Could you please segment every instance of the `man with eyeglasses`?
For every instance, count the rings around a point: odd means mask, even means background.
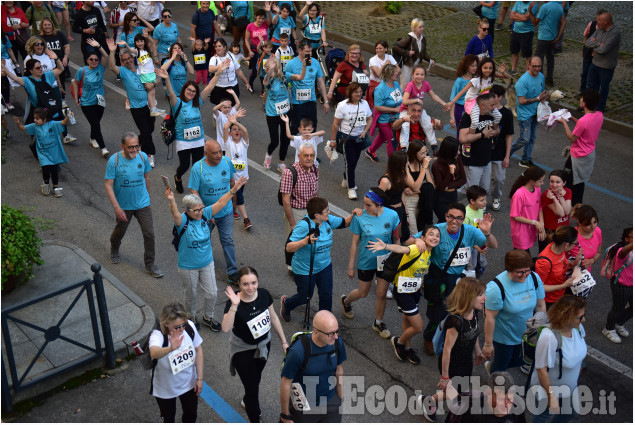
[[[458,203],[449,204],[446,216],[447,223],[437,224],[441,236],[439,244],[432,250],[428,274],[424,278],[423,294],[427,302],[426,316],[429,320],[428,324],[424,330],[424,352],[429,355],[434,355],[432,339],[439,324],[447,314],[445,299],[453,290],[457,281],[470,261],[472,247],[477,246],[485,248],[497,248],[497,240],[491,232],[491,227],[493,220],[490,214],[485,214],[478,228],[470,224],[463,224],[466,214],[465,205]],[[411,245],[422,236],[422,231],[411,237],[404,245]]]
[[[149,191],[149,173],[151,169],[146,153],[140,152],[139,139],[135,133],[127,132],[122,135],[121,144],[122,150],[109,158],[105,175],[105,187],[106,193],[114,209],[116,220],[116,225],[110,237],[111,250],[109,259],[112,264],[120,263],[119,247],[128,227],[130,220],[134,215],[139,223],[144,241],[144,254],[145,272],[158,279],[164,275],[155,262],[155,241]]]
[[[342,414],[340,410],[342,398],[343,363],[346,359],[346,351],[343,343],[339,336],[339,328],[338,321],[330,311],[320,310],[313,319],[313,331],[309,334],[300,334],[292,341],[285,358],[281,374],[280,394],[281,410],[279,422],[316,422],[333,423],[342,422]]]
[[[98,49],[88,44],[87,39],[95,39],[105,51],[109,54],[109,49],[106,42],[107,34],[107,29],[101,11],[93,5],[94,1],[84,1],[81,9],[75,15],[73,23],[73,32],[81,34],[81,47],[84,59],[85,60],[89,53],[97,51],[99,56],[102,57]]]

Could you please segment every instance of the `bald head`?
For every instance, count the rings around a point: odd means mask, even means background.
[[[328,345],[333,345],[338,338],[339,326],[337,319],[330,311],[325,310],[321,310],[314,316],[313,323],[314,330],[312,337],[313,342],[320,347]]]
[[[219,164],[222,158],[222,150],[220,145],[217,141],[213,139],[209,139],[204,146],[204,153],[207,163],[211,166],[215,166]]]

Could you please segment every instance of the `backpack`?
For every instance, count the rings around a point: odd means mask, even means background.
[[[173,116],[170,112],[164,119],[161,124],[160,131],[162,135],[164,143],[169,146],[173,143],[176,138],[176,122],[183,103],[182,100]]]
[[[180,241],[182,236],[187,229],[190,221],[189,216],[188,217],[186,213],[186,220],[185,224],[179,233],[177,226],[173,225],[172,233],[173,235],[172,244],[178,253]],[[203,214],[202,219],[205,223],[209,222],[209,221]]]
[[[615,271],[615,265],[617,254],[617,249],[615,249],[615,254],[611,257],[609,255],[612,249],[618,246],[618,243],[616,243],[607,248],[605,251],[601,265],[600,271],[600,275],[608,279],[612,282],[617,282],[621,273],[624,269],[632,264],[632,256],[625,261],[621,268]]]
[[[447,331],[445,328],[445,323],[448,317],[453,316],[459,317],[461,320],[461,334],[463,327],[463,320],[461,316],[457,315],[447,315],[442,321],[437,328],[434,335],[432,340],[433,344],[434,354],[441,356],[443,353],[445,343],[445,339]]]
[[[308,365],[311,358],[322,355],[329,355],[334,352],[336,355],[336,366],[334,372],[340,359],[340,345],[339,340],[336,340],[333,351],[324,352],[315,354],[311,352],[311,347],[310,340],[312,332],[297,332],[292,336],[291,341],[283,359],[281,370],[284,366],[287,354],[293,345],[299,340],[304,349],[304,358],[297,373],[296,377],[301,376]]]
[[[62,111],[61,99],[59,99],[55,90],[45,79],[44,74],[39,82],[31,77],[28,77],[34,86],[37,96],[37,106],[47,109],[49,112],[49,116],[53,118],[57,117]]]
[[[422,253],[421,252],[418,256],[404,264],[400,268],[401,261],[407,254],[396,253],[392,252],[389,256],[384,263],[383,272],[383,279],[389,282],[393,282],[399,273],[408,269],[421,257]]]
[[[399,45],[399,42],[403,39],[398,39],[393,46],[391,50],[393,58],[394,58],[397,63],[398,66],[401,67],[403,66],[404,58],[398,51],[400,49],[406,49]],[[406,47],[409,51],[410,50],[409,46],[412,42],[412,37],[409,35],[407,35],[410,41],[409,45]],[[395,46],[397,46],[397,49],[395,49]]]
[[[292,193],[296,185],[298,177],[297,176],[297,172],[296,168],[292,165],[291,166],[287,168],[291,171],[292,175]],[[279,188],[278,193],[278,202],[280,206],[283,206],[282,195],[281,189],[282,179],[281,179]],[[313,172],[317,172],[314,164],[312,167]],[[291,192],[291,196],[293,199],[293,195]]]
[[[293,232],[293,228],[288,236],[288,237],[285,244],[285,262],[287,266],[291,266],[292,261],[294,254],[298,251],[292,252],[287,252],[286,247],[290,241],[291,243],[290,238]],[[311,228],[311,222],[309,218],[305,216],[302,220],[306,221],[309,227],[309,232]]]
[[[501,294],[502,301],[504,302],[505,298],[505,292],[504,288],[502,284],[498,278],[494,278],[493,281],[496,283],[500,290]],[[538,285],[538,281],[536,277],[534,272],[532,271],[530,274],[533,280],[534,284],[534,288],[537,292]]]

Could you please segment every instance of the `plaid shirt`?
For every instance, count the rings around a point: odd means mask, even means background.
[[[294,189],[293,186],[293,178],[292,173],[289,169],[285,170],[282,176],[280,190],[284,194],[291,194],[290,204],[292,208],[299,209],[305,209],[307,205],[308,200],[313,197],[318,196],[318,191],[319,169],[314,166],[308,172],[303,169],[299,162],[297,162],[292,165],[297,171],[297,181]]]

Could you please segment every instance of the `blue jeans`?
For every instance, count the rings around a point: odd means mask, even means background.
[[[614,73],[614,69],[609,69],[601,68],[592,64],[589,68],[587,79],[587,89],[598,90],[600,91],[600,102],[597,108],[598,111],[604,111],[609,92],[610,86]]]
[[[498,371],[507,371],[509,368],[522,366],[524,363],[522,356],[521,344],[515,345],[509,345],[503,344],[493,341],[494,351],[494,359],[491,365],[490,373]]]
[[[234,225],[233,214],[229,213],[222,217],[214,217],[215,225],[210,226],[211,231],[216,226],[218,229],[219,239],[223,248],[223,251],[226,264],[226,270],[228,275],[231,275],[237,272],[235,248],[233,238],[233,231]]]
[[[294,274],[294,278],[297,288],[297,293],[288,299],[285,304],[285,309],[290,312],[297,307],[306,304],[308,295],[313,296],[314,290],[317,283],[319,302],[319,310],[326,310],[331,311],[332,307],[332,291],[333,285],[332,268],[332,264],[330,264],[320,272],[312,274],[310,285],[309,284],[309,275],[304,275]]]
[[[522,161],[532,161],[532,153],[536,137],[537,128],[538,124],[535,115],[529,119],[524,121],[518,121],[519,127],[519,136],[517,140],[513,142],[511,149],[510,155],[524,146],[524,153],[523,151]]]

